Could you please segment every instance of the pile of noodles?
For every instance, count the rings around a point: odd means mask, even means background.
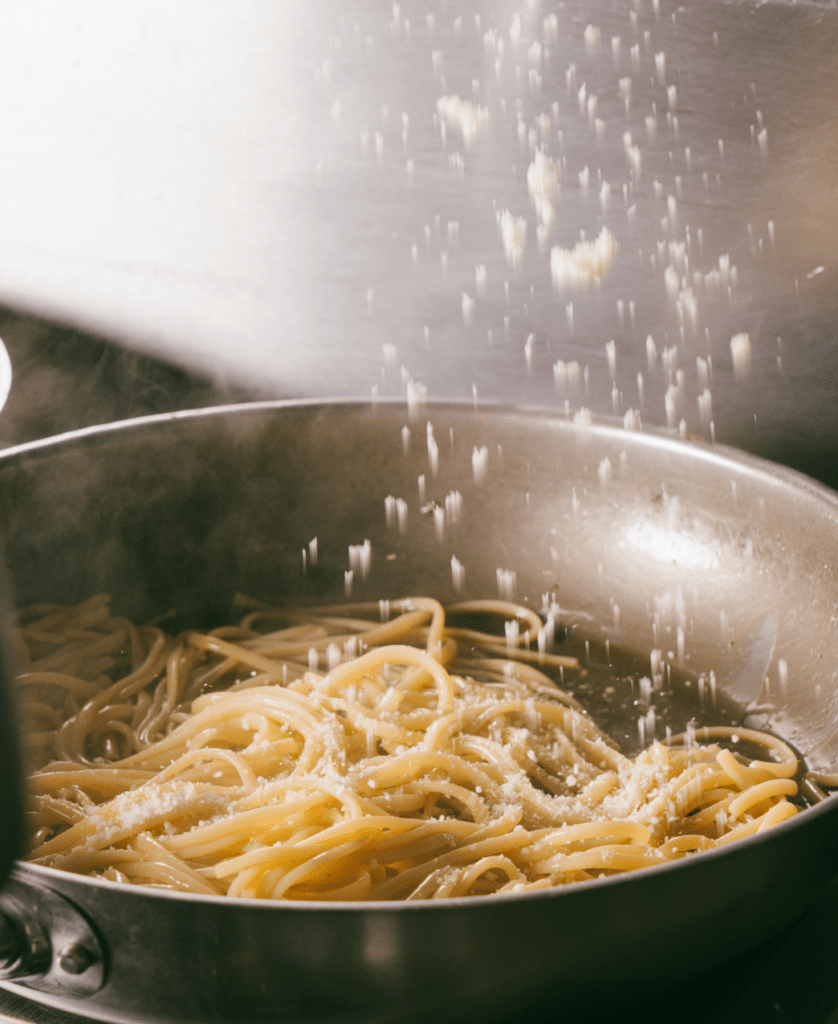
[[[546,888],[653,865],[747,837],[795,814],[797,757],[788,746],[770,735],[721,727],[654,743],[634,758],[625,758],[575,701],[534,666],[539,662],[574,673],[576,660],[528,649],[543,621],[529,609],[498,602],[472,602],[447,609],[452,617],[487,616],[514,624],[506,638],[445,623],[445,610],[430,598],[400,601],[385,616],[369,605],[291,613],[251,603],[240,625],[171,637],[155,626],[137,626],[111,614],[106,596],[73,607],[35,606],[18,613],[19,690],[33,765],[28,788],[32,862],[117,881],[213,895],[292,900],[371,900],[457,897]]]

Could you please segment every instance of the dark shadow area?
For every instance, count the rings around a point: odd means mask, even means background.
[[[139,416],[244,401],[258,397],[252,390],[195,375],[163,361],[120,347],[117,343],[32,316],[0,308],[0,335],[10,355],[13,375],[11,391],[0,416],[0,446],[8,446],[80,428]]]

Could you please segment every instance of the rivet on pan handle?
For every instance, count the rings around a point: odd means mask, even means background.
[[[60,894],[48,888],[19,880],[14,873],[0,893],[0,982],[11,982],[40,991],[77,998],[84,998],[97,992],[104,984],[106,964],[104,949],[92,926],[78,909]]]

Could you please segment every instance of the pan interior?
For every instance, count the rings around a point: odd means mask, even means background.
[[[447,602],[501,594],[558,616],[557,646],[580,656],[582,671],[563,682],[627,748],[639,739],[632,681],[660,674],[658,729],[712,713],[776,730],[819,768],[836,767],[835,631],[838,498],[795,474],[732,452],[538,411],[431,404],[418,416],[402,405],[272,403],[137,420],[0,453],[0,515],[15,602],[77,602],[103,591],[113,595],[113,610],[140,623],[175,609],[170,630],[228,623],[237,592],[292,607],[345,601],[351,569],[351,600],[379,602],[423,593]],[[590,1009],[592,994],[621,1003],[629,992],[654,992],[729,961],[792,923],[834,876],[834,799],[810,811],[740,843],[653,869],[552,889],[480,899],[346,904],[218,898],[125,886],[23,863],[14,870],[17,882],[57,891],[91,918],[111,960],[106,985],[82,1004],[38,990],[38,979],[11,988],[57,1008],[108,1021],[230,1022],[290,1020],[489,1020],[537,998]],[[699,681],[706,696],[713,678],[718,705],[701,708]],[[368,570],[352,556],[360,546],[369,551]]]
[[[771,728],[797,746],[815,768],[834,768],[838,762],[835,617],[838,612],[838,502],[831,493],[792,473],[729,451],[545,413],[434,404],[417,416],[402,405],[274,403],[138,421],[8,451],[0,461],[7,562],[18,603],[77,600],[107,590],[119,612],[140,621],[176,609],[175,625],[210,626],[229,621],[233,596],[240,592],[291,606],[345,600],[352,546],[370,545],[369,568],[351,573],[351,600],[385,600],[425,593],[445,601],[508,594],[538,610],[557,608],[562,635],[591,661],[590,691],[606,667],[616,678],[654,672],[689,683],[700,719],[699,679],[740,707],[749,725]],[[627,740],[634,735],[636,715],[621,725]],[[392,513],[394,500],[403,507],[399,521]]]

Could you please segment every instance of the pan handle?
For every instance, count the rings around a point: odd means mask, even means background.
[[[103,945],[91,923],[72,903],[50,888],[23,881],[13,873],[0,893],[0,982],[12,981],[40,991],[76,998],[84,998],[97,992],[104,985],[106,974],[106,959]]]

